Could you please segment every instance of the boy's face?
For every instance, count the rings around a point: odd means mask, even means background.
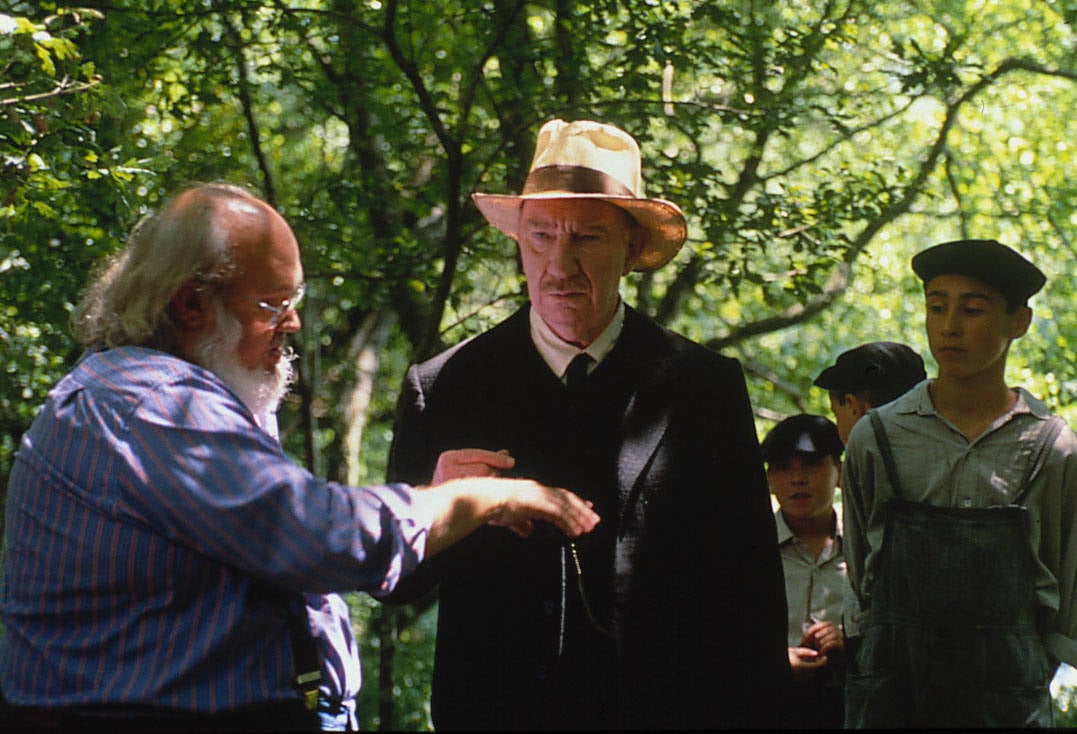
[[[832,514],[835,489],[840,480],[840,464],[830,455],[817,455],[794,453],[790,458],[769,463],[767,473],[768,483],[786,517],[801,519],[828,517]]]
[[[926,307],[926,331],[931,352],[939,367],[939,378],[967,378],[990,373],[1002,376],[1010,342],[1027,332],[1031,317],[1031,310],[1023,305],[1009,314],[1003,295],[999,291],[974,278],[961,275],[948,274],[935,277],[925,285]]]

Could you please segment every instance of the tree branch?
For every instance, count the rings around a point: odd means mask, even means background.
[[[995,83],[1004,75],[1016,71],[1024,71],[1077,80],[1077,74],[1063,70],[1053,69],[1026,59],[1013,58],[1002,61],[992,73],[983,76],[948,104],[943,122],[929,152],[904,190],[904,195],[896,198],[874,219],[867,223],[857,236],[832,274],[819,296],[809,299],[806,303],[793,305],[780,315],[747,323],[726,335],[706,342],[708,347],[719,350],[755,336],[776,331],[807,321],[827,308],[839,298],[852,282],[852,265],[883,228],[908,211],[922,192],[929,177],[946,151],[947,139],[959,116],[961,109],[985,89]]]
[[[250,93],[250,82],[242,40],[229,17],[222,13],[221,18],[224,25],[233,41],[232,46],[236,55],[236,68],[238,76],[237,94],[247,127],[251,149],[263,178],[263,187],[267,203],[276,208],[278,204],[278,198],[274,182],[274,176],[260,142],[260,127],[257,122],[254,109],[255,104]]]
[[[59,82],[59,86],[51,91],[0,99],[0,107],[37,102],[57,97],[83,92],[101,83],[101,77],[95,77],[89,81],[74,85],[69,85],[69,81],[66,77]],[[5,88],[14,88],[19,85],[11,84]]]

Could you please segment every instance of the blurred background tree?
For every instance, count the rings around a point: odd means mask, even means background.
[[[1035,302],[1035,328],[1014,346],[1008,373],[1072,422],[1077,413],[1077,314],[1074,310],[1075,203],[1076,3],[1069,0],[825,0],[821,2],[582,0],[428,2],[424,0],[116,0],[66,7],[54,2],[0,2],[0,444],[0,496],[18,440],[50,386],[79,356],[66,322],[92,264],[117,249],[130,226],[166,194],[192,181],[222,179],[250,186],[282,210],[302,243],[309,290],[299,339],[301,382],[281,413],[284,446],[315,473],[354,483],[381,481],[392,430],[395,399],[406,365],[498,322],[523,300],[523,283],[512,243],[486,225],[468,199],[472,191],[518,192],[528,167],[538,126],[550,118],[598,118],[628,129],[643,145],[647,191],[681,204],[690,222],[690,240],[675,261],[657,273],[632,275],[625,299],[662,322],[743,362],[761,435],[777,420],[796,411],[827,413],[825,396],[810,381],[838,353],[867,340],[888,339],[910,343],[928,359],[918,284],[908,267],[909,256],[926,246],[962,236],[998,238],[1035,258],[1051,279]],[[428,605],[388,610],[357,594],[352,608],[364,647],[363,727],[428,728],[427,704],[435,610]]]

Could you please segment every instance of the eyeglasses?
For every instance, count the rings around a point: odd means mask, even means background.
[[[289,298],[282,300],[277,306],[266,301],[257,299],[239,292],[232,291],[237,295],[253,303],[267,315],[269,328],[276,328],[280,323],[293,309],[297,309],[305,294],[305,284],[300,284]]]

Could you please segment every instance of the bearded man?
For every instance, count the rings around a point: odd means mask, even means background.
[[[358,689],[359,671],[346,605],[333,592],[355,589],[386,594],[419,563],[488,521],[527,534],[535,520],[551,521],[571,537],[591,530],[598,516],[574,494],[529,482],[496,479],[452,481],[422,491],[403,484],[358,488],[318,479],[286,457],[273,434],[272,415],[292,379],[291,355],[284,340],[299,329],[303,274],[297,241],[286,221],[272,207],[236,186],[208,183],[182,191],[135,227],[124,250],[94,279],[75,314],[75,332],[88,352],[58,384],[20,444],[7,496],[0,681],[15,731],[108,727],[115,731],[286,731],[355,726],[351,701]]]

